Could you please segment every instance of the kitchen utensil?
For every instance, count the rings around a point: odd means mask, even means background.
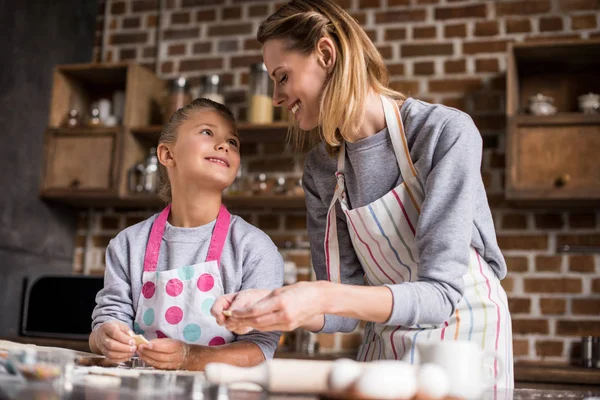
[[[246,382],[258,384],[264,389],[274,393],[326,393],[328,389],[328,378],[333,362],[329,361],[322,361],[287,359],[272,359],[254,367],[244,368],[221,363],[209,363],[205,370],[207,380],[212,383],[221,384],[240,382]]]
[[[600,94],[590,93],[582,95],[578,97],[579,110],[586,114],[593,114],[600,113]]]
[[[586,368],[595,368],[594,351],[594,338],[591,336],[586,336],[581,338],[581,365]]]
[[[548,96],[539,93],[529,98],[529,111],[534,115],[539,115],[543,116],[552,115],[556,114],[557,109],[553,104],[554,101],[552,97]]]
[[[417,346],[421,364],[430,363],[437,364],[445,370],[450,382],[449,395],[465,399],[478,399],[484,391],[492,387],[496,381],[502,379],[503,366],[502,361],[495,353],[482,351],[477,343],[457,340],[458,341],[442,341],[418,342]],[[494,378],[494,365],[497,361],[498,375]]]
[[[158,185],[158,161],[156,153],[156,148],[152,147],[147,158],[146,158],[145,162],[136,164],[128,170],[128,184],[130,192],[135,193],[147,192],[148,193],[155,193]]]

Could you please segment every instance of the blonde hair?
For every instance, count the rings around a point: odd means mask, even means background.
[[[206,98],[197,98],[185,106],[179,109],[170,117],[169,121],[163,128],[159,137],[158,143],[173,144],[176,142],[180,125],[187,120],[197,112],[204,110],[214,111],[218,113],[228,121],[232,126],[236,133],[237,130],[235,118],[229,108],[222,104],[218,103]],[[159,175],[158,192],[158,196],[166,202],[172,202],[172,193],[171,186],[166,167],[159,162],[158,169]]]
[[[402,102],[406,97],[401,93],[388,88],[389,75],[381,55],[356,20],[331,0],[292,0],[277,10],[260,25],[256,39],[262,44],[271,39],[284,39],[289,51],[296,51],[308,55],[315,51],[319,40],[324,37],[331,39],[335,45],[337,58],[331,74],[324,87],[320,105],[319,125],[321,138],[325,143],[327,150],[330,154],[336,154],[343,140],[351,141],[349,133],[356,132],[362,124],[364,117],[365,102],[370,89],[378,93]],[[301,147],[305,136],[296,125],[290,129],[289,138],[297,147]]]

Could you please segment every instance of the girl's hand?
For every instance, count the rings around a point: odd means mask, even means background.
[[[224,315],[223,311],[230,311],[249,308],[256,303],[269,295],[273,291],[266,289],[249,289],[240,292],[219,296],[211,309],[211,313],[215,318],[218,324],[239,335],[247,334],[254,329],[250,326],[240,326],[230,323],[231,319]]]
[[[149,344],[142,344],[138,346],[138,355],[144,362],[155,368],[168,370],[185,369],[188,360],[189,349],[189,345],[181,341],[173,339],[157,339],[151,340]]]
[[[323,313],[321,295],[324,291],[319,282],[300,282],[295,284],[276,289],[261,300],[243,309],[232,309],[232,316],[227,320],[226,327],[235,332],[251,327],[261,331],[290,331],[305,325],[310,325],[315,318]]]
[[[113,320],[102,324],[94,334],[96,346],[105,357],[110,361],[118,363],[127,361],[132,357],[136,350],[135,340],[132,338],[134,334],[128,326],[119,321]]]

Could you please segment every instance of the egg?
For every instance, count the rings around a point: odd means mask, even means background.
[[[331,391],[344,391],[350,388],[350,387],[362,372],[362,365],[359,363],[349,359],[339,359],[334,362],[330,370],[328,384]]]
[[[445,370],[441,366],[431,363],[427,363],[420,366],[417,375],[417,382],[419,397],[435,400],[442,399],[448,394],[450,387],[449,379]]]
[[[374,399],[410,399],[416,394],[417,390],[416,369],[411,365],[402,361],[384,360],[371,362],[365,369],[364,373],[357,379],[353,389],[363,397]]]

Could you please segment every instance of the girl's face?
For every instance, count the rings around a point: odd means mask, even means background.
[[[177,139],[171,147],[171,155],[176,176],[172,176],[171,181],[175,180],[184,185],[197,185],[202,189],[212,188],[221,191],[233,183],[240,165],[240,141],[231,123],[214,110],[208,109],[197,111],[179,126]]]
[[[323,55],[315,51],[309,55],[305,55],[296,51],[290,51],[286,50],[284,39],[272,39],[265,42],[263,48],[263,59],[271,78],[274,82],[273,102],[276,107],[285,107],[293,114],[301,129],[308,131],[317,127],[319,123],[320,101],[325,83],[328,75],[328,62],[323,60]]]

